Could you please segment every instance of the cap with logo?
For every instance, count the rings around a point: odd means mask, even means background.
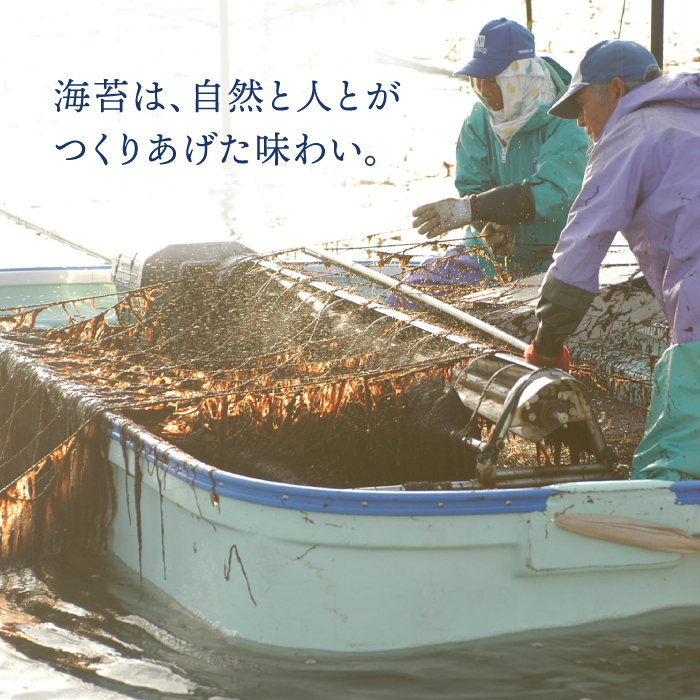
[[[464,75],[480,79],[487,79],[495,77],[506,69],[515,60],[535,57],[535,47],[534,36],[523,26],[511,20],[502,18],[497,20],[492,20],[483,27],[475,40],[473,57],[461,70],[457,71],[452,75]]]
[[[578,67],[566,92],[548,111],[551,115],[566,119],[577,119],[579,108],[574,98],[587,85],[610,83],[616,77],[625,82],[645,80],[649,68],[658,66],[656,59],[650,51],[636,42],[614,39],[600,42],[586,51]]]

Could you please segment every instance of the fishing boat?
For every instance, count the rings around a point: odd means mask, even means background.
[[[108,312],[42,332],[17,315],[0,318],[2,438],[11,444],[10,385],[18,375],[28,378],[14,393],[36,412],[40,404],[45,434],[59,414],[68,422],[43,447],[35,434],[16,441],[13,456],[3,455],[2,543],[4,555],[61,546],[61,532],[77,541],[99,544],[181,604],[225,632],[251,642],[296,649],[365,652],[422,647],[635,615],[662,608],[700,605],[699,481],[629,480],[593,409],[587,384],[559,370],[534,368],[520,359],[537,291],[537,279],[477,291],[460,307],[431,297],[367,265],[358,265],[328,251],[305,249],[306,260],[289,264],[233,246],[171,247],[149,262],[122,256],[113,272],[119,302]],[[663,343],[663,322],[631,266],[615,264],[584,325],[589,332],[571,345],[574,359],[599,358],[610,340],[621,356],[589,365],[592,379],[641,404],[650,384],[649,358]],[[387,287],[426,305],[428,316],[385,304]],[[77,498],[85,507],[84,521],[76,524],[73,510]],[[50,386],[41,402],[30,390]],[[615,324],[605,315],[614,306]]]
[[[113,260],[101,254],[4,210],[0,210],[0,236],[5,242],[0,269],[0,308],[28,309],[32,307],[47,307],[53,302],[74,299],[92,299],[96,305],[85,303],[81,306],[57,307],[43,311],[37,322],[41,327],[64,325],[68,316],[87,316],[114,304]]]

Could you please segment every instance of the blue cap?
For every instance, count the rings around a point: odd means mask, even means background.
[[[481,30],[475,41],[473,58],[461,69],[452,75],[465,75],[480,79],[492,78],[501,73],[515,60],[536,57],[534,36],[523,26],[511,20],[502,18],[487,23]]]
[[[656,59],[650,51],[636,42],[614,39],[600,42],[586,51],[574,75],[566,93],[547,111],[550,115],[566,119],[577,119],[579,108],[573,97],[587,85],[610,83],[616,77],[624,81],[645,81],[649,68],[659,68]]]

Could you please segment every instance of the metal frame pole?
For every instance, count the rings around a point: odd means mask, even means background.
[[[424,305],[442,312],[453,317],[502,342],[522,352],[527,348],[528,344],[491,325],[436,298],[419,291],[404,283],[399,283],[393,278],[361,264],[348,262],[338,256],[323,250],[312,247],[303,247],[302,252],[354,272],[359,275],[372,280],[394,291],[412,299]]]
[[[53,232],[38,226],[22,218],[7,211],[0,209],[0,215],[3,215],[28,229],[57,241],[83,253],[101,260],[107,264],[111,264],[113,259],[99,252],[63,237]]]
[[[660,68],[663,69],[664,65],[663,60],[664,30],[664,0],[651,0],[651,52],[655,57]]]
[[[526,17],[527,29],[532,33],[533,16],[532,18],[532,0],[526,0]]]
[[[223,105],[222,112],[223,138],[230,133],[230,114],[227,101],[229,81],[229,32],[228,9],[228,0],[219,0],[219,18],[220,40],[221,68],[221,74],[220,87]]]

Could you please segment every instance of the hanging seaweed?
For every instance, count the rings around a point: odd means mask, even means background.
[[[177,280],[121,294],[115,305],[86,318],[70,309],[99,308],[86,299],[0,313],[0,556],[4,561],[77,546],[98,549],[104,545],[114,499],[103,427],[107,411],[119,413],[197,458],[224,470],[275,481],[343,488],[405,483],[435,484],[473,478],[475,451],[454,435],[479,439],[490,423],[473,416],[450,387],[456,373],[476,356],[495,349],[492,340],[421,311],[407,315],[383,306],[363,279],[344,277],[341,284],[327,284],[328,275],[303,275],[263,258],[247,258],[228,267],[190,271]],[[537,466],[541,451],[520,442],[507,449],[511,464]],[[62,328],[37,329],[37,318],[48,311],[67,317]]]

